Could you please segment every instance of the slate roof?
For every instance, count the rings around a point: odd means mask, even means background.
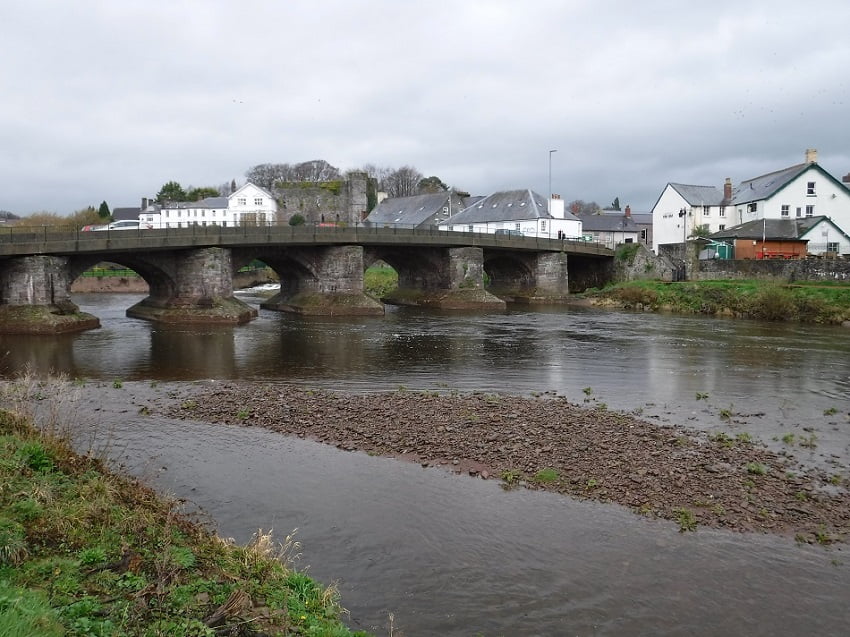
[[[634,222],[639,225],[653,225],[653,216],[651,212],[637,212],[631,211],[631,217]],[[607,210],[603,209],[601,214],[615,216],[623,216],[623,210]],[[583,220],[587,218],[585,215],[580,218]]]
[[[120,207],[112,209],[112,219],[116,221],[121,220],[138,220],[141,208],[137,207]]]
[[[370,212],[366,220],[367,222],[380,223],[407,224],[417,226],[423,224],[436,215],[432,223],[437,224],[448,218],[448,212],[443,213],[443,208],[448,207],[449,192],[440,192],[404,197],[392,198],[384,200]],[[452,212],[458,212],[464,208],[465,204],[459,196],[452,195]]]
[[[704,186],[673,183],[668,184],[679,193],[688,204],[692,206],[703,206],[707,205],[714,206],[724,205],[723,189],[712,186]]]
[[[170,202],[161,207],[165,209],[184,209],[188,208],[195,209],[201,208],[214,209],[228,209],[228,197],[218,197],[210,197],[194,202]]]
[[[762,239],[763,235],[768,240],[799,240],[814,227],[825,220],[835,229],[842,232],[827,216],[816,216],[798,219],[759,219],[747,222],[712,234],[707,238],[714,239]]]
[[[733,191],[732,204],[741,204],[765,199],[771,196],[809,168],[818,165],[813,163],[802,163],[774,172],[741,182]]]
[[[544,218],[549,219],[553,218],[548,211],[546,199],[529,189],[523,189],[493,193],[468,207],[451,218],[451,224],[468,224],[494,222],[505,222]],[[565,210],[565,218],[571,220],[579,219]]]
[[[580,218],[582,222],[582,230],[594,232],[632,232],[636,233],[640,232],[640,228],[635,220],[622,214],[618,215],[608,214],[600,215],[582,215]]]

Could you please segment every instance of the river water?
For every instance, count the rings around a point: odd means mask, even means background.
[[[300,565],[322,581],[337,581],[352,627],[393,635],[844,635],[850,630],[850,563],[843,548],[799,546],[789,539],[702,529],[683,535],[669,522],[647,520],[619,507],[571,500],[554,494],[501,490],[497,483],[337,449],[260,430],[231,428],[139,415],[139,407],[187,381],[270,380],[353,391],[388,389],[477,390],[514,393],[555,392],[571,399],[633,412],[657,422],[730,433],[747,432],[772,448],[789,452],[802,462],[847,475],[850,462],[850,332],[846,328],[791,325],[568,308],[483,314],[449,314],[389,309],[385,318],[298,318],[261,310],[258,320],[241,327],[166,328],[124,317],[124,310],[142,298],[136,295],[77,295],[74,301],[103,322],[100,330],[54,337],[0,337],[0,375],[10,377],[27,367],[39,375],[59,373],[89,381],[76,408],[82,421],[108,428],[109,454],[131,470],[212,515],[221,533],[245,542],[256,529],[274,527],[279,538],[296,528],[303,549]],[[809,437],[809,447],[781,441],[786,433]],[[112,389],[113,380],[123,380],[124,389]],[[249,291],[243,299],[260,303]]]

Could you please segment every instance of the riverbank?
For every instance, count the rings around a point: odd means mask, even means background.
[[[260,529],[245,547],[214,535],[205,525],[181,512],[180,502],[160,496],[137,480],[109,471],[101,460],[73,452],[58,422],[37,428],[18,412],[0,408],[0,634],[10,637],[77,635],[238,635],[242,637],[303,634],[367,636],[362,632],[352,633],[339,619],[342,612],[334,587],[325,588],[290,565],[299,545],[289,536],[281,543]],[[44,399],[49,388],[35,387],[35,395],[27,395],[23,400]]]
[[[276,384],[213,382],[198,388],[184,388],[164,409],[173,417],[239,426],[256,426],[325,443],[347,450],[392,457],[482,478],[501,480],[506,488],[519,487],[552,491],[576,498],[619,504],[646,516],[673,521],[684,532],[703,526],[746,532],[776,533],[806,543],[829,544],[846,541],[850,527],[850,497],[848,475],[801,468],[791,456],[771,452],[748,435],[707,434],[682,427],[656,425],[626,414],[572,404],[564,398],[548,394],[533,398],[503,395],[397,391],[378,394],[355,394],[304,389]]]
[[[610,285],[598,290],[588,290],[577,297],[595,306],[648,311],[667,311],[686,314],[701,314],[775,321],[794,321],[829,324],[850,324],[850,285],[806,282],[783,284],[753,280],[730,280],[679,282],[672,283],[640,280]]]

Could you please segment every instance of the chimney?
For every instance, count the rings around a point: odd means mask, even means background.
[[[561,219],[565,218],[565,212],[564,201],[559,194],[553,194],[550,203],[549,212],[552,217]]]
[[[632,217],[631,216],[631,210],[630,205],[627,204],[624,211],[624,216],[628,218]]]
[[[724,202],[729,202],[732,198],[732,187],[731,178],[727,177],[725,180],[723,194]]]
[[[806,149],[805,154],[805,163],[809,164],[817,162],[817,149]]]
[[[148,199],[144,196],[141,200],[141,211],[145,211],[148,207]]]
[[[850,173],[849,173],[843,177],[842,178],[842,182],[845,183],[850,183]]]

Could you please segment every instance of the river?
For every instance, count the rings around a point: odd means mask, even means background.
[[[785,538],[699,529],[682,535],[672,523],[642,518],[624,509],[539,492],[503,491],[496,483],[333,448],[256,429],[234,429],[139,414],[139,410],[174,383],[227,379],[270,380],[355,391],[386,389],[477,390],[513,393],[555,392],[573,400],[637,413],[657,422],[730,433],[747,432],[770,447],[847,476],[850,463],[850,333],[844,328],[604,311],[577,307],[484,314],[452,314],[389,309],[385,318],[299,318],[263,311],[255,322],[239,327],[164,328],[123,316],[140,295],[77,295],[74,302],[101,319],[101,329],[56,337],[0,337],[0,374],[8,378],[28,366],[37,374],[59,373],[86,380],[86,399],[76,404],[81,420],[108,429],[110,455],[132,471],[208,512],[223,534],[245,542],[256,529],[274,527],[279,537],[295,529],[303,547],[300,565],[322,581],[337,581],[352,627],[393,635],[842,635],[850,628],[850,568],[843,547],[800,546]],[[787,433],[809,438],[809,447],[782,441]],[[252,304],[260,300],[249,292],[241,297]]]

